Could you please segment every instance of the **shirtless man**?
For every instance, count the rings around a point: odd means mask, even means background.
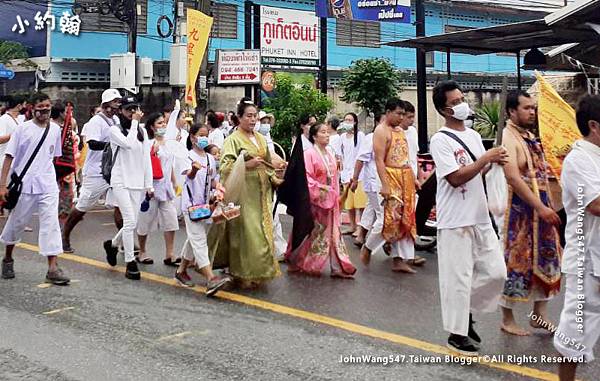
[[[406,261],[415,259],[414,244],[416,233],[415,211],[416,205],[416,191],[419,186],[411,167],[410,162],[409,147],[404,130],[401,126],[405,113],[403,100],[392,98],[387,102],[385,110],[385,121],[375,130],[373,138],[373,147],[377,172],[381,185],[380,195],[378,201],[384,205],[384,213],[377,219],[367,240],[361,251],[361,259],[365,265],[369,263],[371,253],[383,246],[386,242],[390,244],[393,260],[392,271],[410,273],[416,272]]]

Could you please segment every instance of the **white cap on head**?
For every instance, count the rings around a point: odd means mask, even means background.
[[[102,94],[102,99],[101,103],[103,104],[108,103],[114,100],[119,99],[122,97],[118,90],[114,89],[106,89]]]

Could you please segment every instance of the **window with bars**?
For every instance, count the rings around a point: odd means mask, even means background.
[[[238,15],[238,6],[235,4],[229,4],[213,2],[212,1],[210,9],[213,19],[213,26],[211,32],[211,38],[237,39],[238,23],[238,18],[243,18],[242,14]],[[186,13],[188,8],[194,9],[198,5],[198,1],[186,0],[184,3]]]
[[[90,13],[83,11],[80,16],[81,22],[81,31],[96,32],[117,32],[128,33],[128,26],[123,22],[119,20],[112,14],[102,15],[98,12]],[[138,34],[147,34],[148,0],[138,0],[137,2],[141,7],[141,15],[138,15],[137,24],[137,30]],[[75,0],[75,4],[79,4],[86,8],[93,8],[98,6],[98,0]]]
[[[213,3],[211,11],[214,19],[211,33],[211,37],[216,38],[233,39],[237,39],[238,23],[238,9],[237,5],[233,4]]]
[[[342,46],[366,47],[373,48],[378,48],[380,41],[380,23],[376,22],[370,22],[338,19],[336,22],[336,39],[337,45]]]

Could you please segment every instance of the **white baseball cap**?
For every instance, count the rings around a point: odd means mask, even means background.
[[[118,90],[114,89],[106,89],[102,94],[102,99],[101,103],[103,104],[108,103],[112,101],[117,99],[121,99],[122,97]]]

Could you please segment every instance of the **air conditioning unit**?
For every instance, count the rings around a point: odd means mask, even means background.
[[[118,88],[130,90],[136,88],[136,58],[134,53],[124,53],[122,54],[114,54],[110,56],[110,88]]]
[[[147,57],[143,57],[138,59],[136,63],[136,68],[137,86],[146,85],[152,85],[153,79],[153,63],[152,59]]]
[[[169,83],[172,86],[181,86],[185,87],[187,78],[187,44],[172,44],[171,47],[170,72],[170,76]]]

